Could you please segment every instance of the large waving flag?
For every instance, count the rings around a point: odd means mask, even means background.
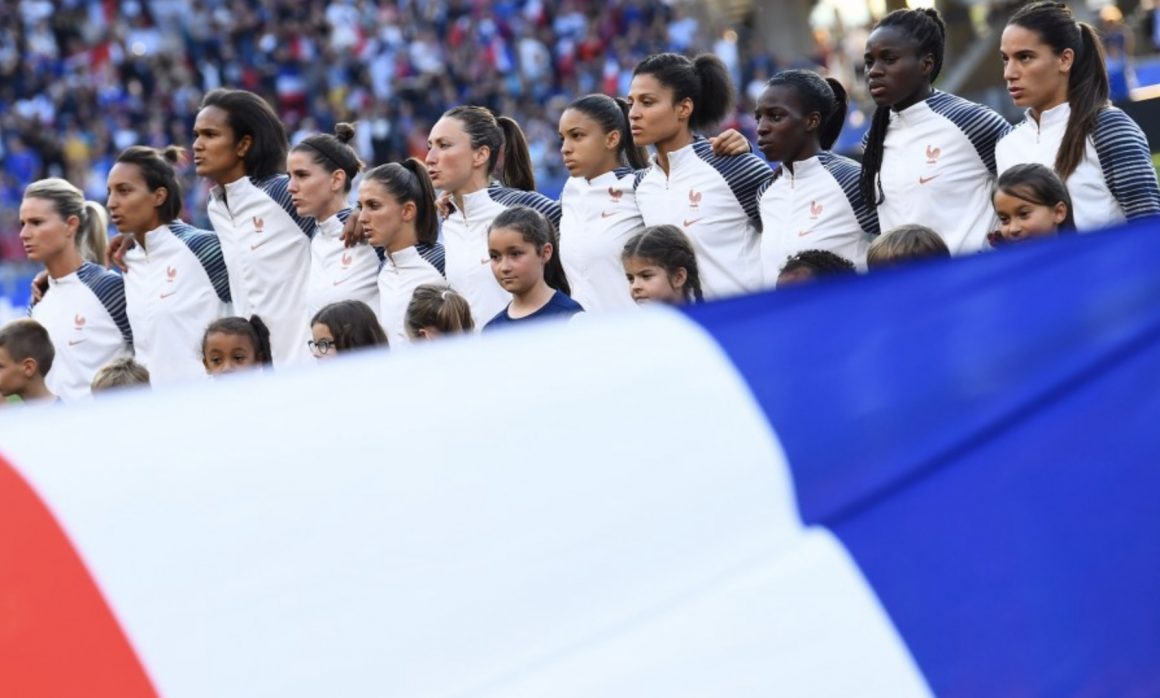
[[[1160,686],[1160,241],[1154,224],[1022,246],[998,253],[707,305],[685,314],[659,311],[517,330],[385,356],[362,356],[323,367],[159,393],[116,396],[86,405],[5,411],[0,441],[0,695],[335,696],[1151,696]]]

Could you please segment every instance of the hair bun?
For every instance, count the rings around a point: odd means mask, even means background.
[[[174,145],[170,145],[163,149],[159,153],[164,160],[172,165],[177,165],[181,162],[185,152],[184,148]]]
[[[355,133],[354,125],[346,122],[339,122],[334,129],[334,135],[342,144],[349,144],[354,137]]]

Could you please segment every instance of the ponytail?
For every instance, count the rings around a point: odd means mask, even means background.
[[[862,196],[866,202],[872,202],[875,206],[880,205],[886,200],[879,176],[881,167],[886,133],[889,126],[889,114],[890,108],[886,106],[879,106],[875,110],[863,155],[859,183]]]
[[[623,125],[620,129],[621,133],[620,147],[628,166],[634,170],[641,170],[649,166],[649,157],[646,149],[635,144],[629,124],[629,114],[631,106],[625,98],[615,98],[615,102],[620,109],[623,117]]]
[[[78,229],[76,244],[83,258],[97,264],[103,264],[105,259],[108,241],[108,214],[103,205],[93,201],[84,201],[84,214],[81,218],[81,224]]]
[[[1099,112],[1108,106],[1110,90],[1103,46],[1094,28],[1086,23],[1076,21],[1071,9],[1062,2],[1045,1],[1032,3],[1021,8],[1012,16],[1008,23],[1035,32],[1043,43],[1048,45],[1057,56],[1070,49],[1074,56],[1068,79],[1068,99],[1070,114],[1056,157],[1054,169],[1065,182],[1084,158],[1087,138],[1094,130]]]
[[[823,121],[819,129],[819,144],[823,150],[830,150],[838,138],[846,120],[848,100],[847,92],[838,80],[832,77],[825,80],[833,92],[834,101],[831,113],[827,116],[823,116]]]
[[[605,134],[616,132],[620,135],[618,154],[622,162],[626,162],[634,171],[648,167],[648,156],[645,150],[635,145],[629,125],[629,115],[630,106],[626,100],[601,94],[590,94],[572,101],[565,110],[575,110],[589,117],[599,125]]]
[[[468,301],[460,294],[445,284],[436,284],[422,284],[416,288],[408,305],[405,318],[405,325],[408,336],[413,340],[420,338],[420,330],[431,327],[444,334],[456,334],[470,332],[475,328]]]
[[[496,121],[503,134],[503,153],[502,158],[500,180],[505,186],[525,191],[535,191],[536,186],[535,177],[528,145],[525,135],[517,122],[507,116],[499,116]]]
[[[527,206],[513,206],[500,213],[492,222],[488,230],[489,236],[492,231],[503,229],[511,230],[519,233],[525,241],[533,244],[537,253],[542,252],[544,246],[550,244],[552,248],[552,254],[546,263],[544,269],[544,280],[547,285],[570,296],[571,288],[560,260],[558,235],[553,225],[539,212]]]
[[[674,104],[690,98],[693,103],[693,111],[689,118],[689,128],[693,131],[700,131],[721,121],[729,114],[735,103],[735,92],[727,68],[720,58],[712,54],[701,54],[692,59],[676,53],[663,53],[646,57],[635,69],[633,75],[649,74],[663,85],[672,89]]]
[[[416,241],[420,244],[434,245],[437,241],[439,233],[435,191],[424,164],[413,158],[409,158],[400,163],[389,163],[375,167],[365,173],[364,180],[378,182],[400,204],[411,202],[415,204],[417,212],[415,223]]]

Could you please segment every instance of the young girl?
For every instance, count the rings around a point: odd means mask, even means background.
[[[305,301],[306,316],[311,317],[326,304],[345,299],[360,300],[374,308],[378,307],[378,293],[376,281],[381,259],[369,245],[345,246],[343,239],[344,225],[351,214],[348,198],[354,179],[364,166],[350,144],[355,129],[348,123],[338,123],[334,135],[318,134],[307,137],[291,149],[288,159],[289,180],[287,189],[298,216],[314,219],[314,231],[310,241],[310,269]]]
[[[315,358],[321,359],[334,357],[339,353],[362,348],[388,345],[388,339],[374,312],[366,303],[356,300],[345,300],[329,304],[317,312],[310,320],[312,339],[307,343]]]
[[[1008,243],[1037,237],[1052,236],[1058,233],[1060,229],[1074,229],[1075,225],[1071,210],[1071,201],[1067,190],[1057,175],[1046,166],[1036,163],[1028,163],[1011,167],[1000,175],[993,196],[994,207],[999,220],[999,229],[990,234],[988,238],[993,248]]]
[[[315,228],[312,221],[298,215],[289,192],[289,177],[285,174],[288,146],[284,126],[269,104],[255,94],[246,91],[218,89],[205,95],[194,125],[193,157],[197,174],[213,183],[208,206],[208,215],[219,237],[228,271],[234,312],[244,316],[260,315],[269,325],[275,365],[307,359],[304,315],[310,267],[310,237]]]
[[[561,264],[555,253],[553,228],[547,219],[535,210],[520,205],[504,211],[495,218],[488,235],[489,256],[495,279],[504,290],[512,295],[512,301],[484,326],[484,331],[493,330],[513,323],[553,316],[570,316],[584,309],[569,297],[570,288]]]
[[[866,140],[860,180],[863,199],[875,205],[882,230],[920,221],[940,234],[953,254],[972,253],[984,247],[987,233],[995,228],[990,196],[995,176],[995,143],[1011,129],[1004,119],[989,108],[931,88],[942,67],[946,29],[937,11],[929,9],[891,11],[878,23],[866,42],[865,71],[871,97],[878,105]]]
[[[210,324],[203,335],[202,346],[203,364],[208,375],[213,376],[253,369],[260,370],[272,363],[271,334],[265,323],[256,314],[248,319],[234,316],[219,319]]]
[[[690,241],[680,229],[670,224],[646,228],[627,242],[622,252],[623,268],[630,287],[631,298],[638,304],[657,302],[675,305],[704,301],[696,255]]]
[[[756,192],[772,175],[764,160],[752,153],[732,156],[713,155],[709,141],[698,134],[701,130],[721,120],[731,109],[735,96],[726,67],[715,55],[701,55],[692,60],[678,54],[668,53],[648,57],[636,67],[629,92],[631,133],[637,145],[653,145],[657,152],[651,167],[643,174],[637,186],[636,197],[645,225],[673,224],[681,228],[692,241],[702,266],[704,290],[707,297],[720,297],[758,290],[763,285],[759,243],[760,222]]]
[[[460,106],[447,111],[430,131],[425,163],[434,186],[451,196],[452,211],[443,224],[442,230],[446,253],[446,276],[451,285],[467,298],[476,317],[492,317],[511,301],[511,295],[500,286],[488,269],[488,231],[495,217],[510,207],[518,205],[529,206],[547,217],[554,226],[559,224],[560,208],[557,203],[534,191],[535,181],[526,139],[517,123],[508,117],[497,117],[484,107]],[[502,155],[501,184],[489,184]]]
[[[443,282],[439,284],[423,284],[416,288],[407,309],[405,323],[410,340],[431,340],[445,335],[471,333],[475,327],[469,305],[464,297]]]
[[[57,353],[46,379],[49,390],[65,401],[90,395],[92,379],[100,368],[114,359],[132,354],[132,334],[126,313],[125,290],[121,276],[82,258],[81,249],[87,248],[103,259],[107,239],[105,211],[99,204],[85,200],[82,192],[64,179],[51,178],[34,182],[26,188],[19,212],[21,225],[20,238],[29,259],[45,266],[50,284],[42,300],[32,308],[31,316],[46,328]]]
[[[860,165],[853,160],[834,154],[828,150],[837,139],[846,117],[846,92],[839,82],[805,70],[788,70],[775,75],[767,84],[758,101],[756,110],[758,145],[768,160],[780,162],[782,167],[758,194],[763,230],[761,248],[765,287],[776,287],[787,259],[808,249],[830,251],[863,267],[870,239],[879,233],[876,209],[866,202],[858,186]]]
[[[439,233],[434,188],[422,163],[412,158],[400,163],[390,163],[376,167],[367,172],[359,188],[359,221],[370,243],[384,251],[384,261],[377,277],[379,304],[379,317],[391,343],[397,346],[409,342],[405,321],[406,309],[416,288],[425,283],[439,283],[443,281],[443,273],[428,260],[432,254],[442,259],[443,249],[437,241]]]
[[[124,254],[127,315],[132,330],[136,359],[148,369],[153,384],[161,386],[205,376],[197,350],[204,326],[229,313],[230,291],[220,243],[215,234],[193,228],[178,219],[182,209],[182,193],[174,166],[180,158],[181,150],[173,146],[162,152],[143,146],[132,146],[119,155],[107,178],[107,203],[112,221],[122,233],[132,235],[136,244]]]
[[[1068,6],[1055,2],[1036,2],[1023,7],[1011,17],[1002,35],[1000,49],[1004,65],[1004,78],[1015,104],[1026,109],[1026,117],[995,148],[999,173],[1019,163],[1033,162],[1053,167],[1065,184],[1075,205],[1074,216],[1077,229],[1090,230],[1160,213],[1160,194],[1148,144],[1139,126],[1121,110],[1110,105],[1108,77],[1101,42],[1093,26],[1076,21]]]

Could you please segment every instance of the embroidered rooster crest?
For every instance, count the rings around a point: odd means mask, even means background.
[[[927,164],[936,164],[941,154],[941,150],[940,148],[927,145],[925,153],[926,151]]]
[[[822,213],[823,209],[823,205],[815,200],[811,202],[810,209],[810,218],[815,219],[819,218]]]
[[[691,209],[695,209],[698,208],[703,196],[702,193],[698,192],[691,188],[688,195]]]
[[[74,318],[74,323],[77,330],[82,329],[86,323],[86,319],[78,313]]]
[[[166,270],[166,274],[169,282],[173,282],[177,274],[177,269],[169,265]]]
[[[256,233],[260,233],[263,232],[264,224],[264,219],[254,216],[252,219]]]
[[[350,266],[352,262],[352,258],[349,253],[344,252],[341,257],[341,265],[344,269]]]
[[[618,190],[611,186],[610,186],[608,190],[612,202],[616,203],[620,201],[623,195],[623,191]]]

